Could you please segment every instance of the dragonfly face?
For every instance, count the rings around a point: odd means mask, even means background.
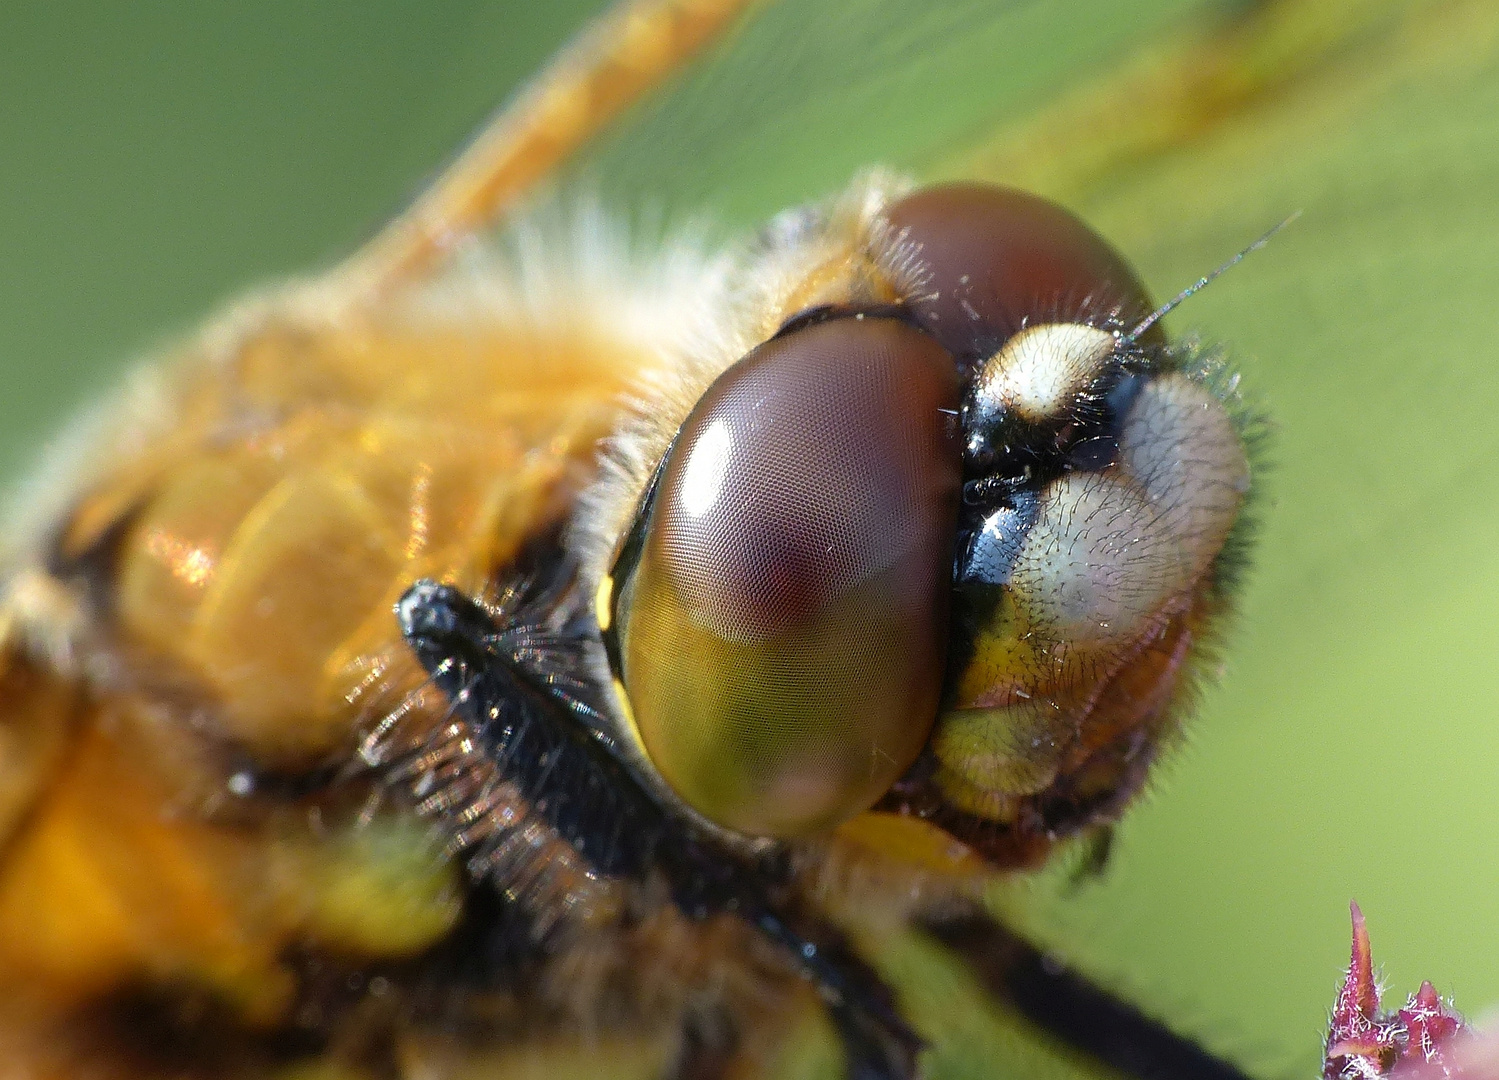
[[[936,820],[1003,863],[1037,858],[1054,839],[1105,819],[1136,789],[1169,718],[1192,647],[1216,603],[1212,575],[1248,488],[1248,463],[1230,415],[1198,371],[1186,373],[1160,342],[1141,343],[1127,329],[1149,312],[1141,289],[1115,255],[1079,222],[1041,200],[982,186],[945,186],[892,201],[864,191],[865,216],[835,207],[795,249],[768,258],[814,266],[756,319],[782,328],[765,344],[716,373],[677,426],[671,417],[625,452],[649,467],[593,497],[635,507],[620,539],[601,538],[613,561],[599,580],[600,612],[628,734],[678,796],[712,823],[753,836],[792,837],[822,831],[890,797],[890,807]]]
[[[266,1074],[296,1066],[442,1076],[601,1052],[646,1074],[715,1075],[780,1067],[783,1046],[822,1044],[836,1073],[900,1078],[921,1069],[923,1036],[868,944],[909,927],[987,962],[996,988],[1039,958],[980,911],[989,876],[1042,862],[1060,841],[1109,825],[1137,791],[1190,696],[1196,651],[1224,607],[1250,475],[1236,402],[1215,358],[1165,340],[1135,275],[1095,233],[1049,202],[979,184],[916,189],[875,177],[824,205],[783,215],[747,256],[700,259],[675,276],[619,262],[601,295],[578,260],[556,259],[539,298],[525,258],[463,274],[408,277],[419,252],[248,306],[186,347],[157,383],[159,408],[106,425],[64,511],[14,554],[8,579],[10,720],[38,748],[19,771],[0,891],[0,961],[28,983],[0,1018],[15,1053],[64,1070],[93,1059],[127,1074],[178,1054],[188,1072]],[[420,818],[437,825],[446,858],[427,859]],[[586,251],[596,222],[550,239]]]

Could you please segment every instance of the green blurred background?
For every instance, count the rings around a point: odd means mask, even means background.
[[[785,0],[592,150],[573,178],[622,211],[737,231],[880,162],[925,176],[986,175],[1023,183],[1071,204],[1123,248],[1159,295],[1170,295],[1295,209],[1299,222],[1172,317],[1175,329],[1231,342],[1250,393],[1268,406],[1277,428],[1262,486],[1262,539],[1219,684],[1148,802],[1128,818],[1106,879],[1070,892],[1055,874],[1004,900],[1033,931],[1091,972],[1265,1075],[1309,1075],[1347,946],[1347,900],[1359,898],[1394,995],[1429,978],[1474,1015],[1499,1001],[1499,797],[1499,663],[1499,424],[1499,4],[1432,0],[1330,0],[1236,5],[1189,0]],[[246,286],[331,263],[400,205],[510,88],[600,5],[589,0],[215,4],[152,0],[129,6],[67,2],[0,6],[0,470],[13,478],[73,408],[103,393],[123,367]]]

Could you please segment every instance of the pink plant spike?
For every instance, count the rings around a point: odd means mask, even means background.
[[[1441,999],[1430,982],[1424,982],[1398,1011],[1380,1013],[1380,990],[1375,981],[1368,933],[1363,913],[1355,902],[1351,907],[1353,936],[1350,964],[1332,1011],[1326,1043],[1323,1080],[1456,1080],[1499,1080],[1499,1074],[1481,1066],[1480,1059],[1494,1065],[1493,1053],[1475,1054],[1470,1050],[1479,1040],[1457,1038],[1467,1029],[1460,1015]]]

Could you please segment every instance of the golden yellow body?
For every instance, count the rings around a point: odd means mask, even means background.
[[[227,993],[253,1017],[274,1020],[287,1003],[288,980],[276,957],[293,938],[324,935],[399,956],[444,931],[454,912],[447,868],[418,865],[428,882],[403,885],[388,912],[368,889],[338,915],[339,876],[372,872],[380,843],[351,820],[318,839],[303,820],[269,820],[229,805],[237,762],[290,772],[347,760],[370,711],[360,688],[398,677],[399,641],[390,606],[412,580],[430,576],[475,589],[529,538],[561,522],[643,357],[616,337],[515,321],[313,325],[287,319],[273,305],[260,323],[209,358],[196,349],[164,371],[172,425],[139,441],[128,416],[118,440],[136,444],[82,491],[51,555],[62,567],[97,561],[102,584],[97,596],[63,569],[50,602],[87,608],[86,626],[69,648],[87,664],[111,666],[103,699],[26,657],[18,629],[5,673],[5,770],[0,779],[7,847],[0,873],[0,962],[6,985],[69,1001],[141,979],[202,978]]]

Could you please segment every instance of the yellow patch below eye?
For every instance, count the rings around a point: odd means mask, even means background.
[[[896,861],[931,872],[947,875],[964,876],[985,874],[990,868],[987,863],[970,848],[939,827],[912,816],[876,811],[866,811],[839,825],[835,833],[836,839],[870,851],[885,859]]]
[[[1042,423],[1064,417],[1091,383],[1097,378],[1113,353],[1116,343],[1114,335],[1086,324],[1050,323],[1028,328],[1011,339],[1000,351],[984,363],[977,383],[981,393],[1031,423]]]
[[[612,606],[613,580],[612,576],[606,574],[600,582],[595,595],[595,609],[596,621],[601,632],[609,631],[612,621]]]
[[[624,729],[637,748],[643,751],[643,743],[635,716],[626,690],[620,679],[616,677],[611,681],[615,697],[615,702],[620,714],[624,721]]]

